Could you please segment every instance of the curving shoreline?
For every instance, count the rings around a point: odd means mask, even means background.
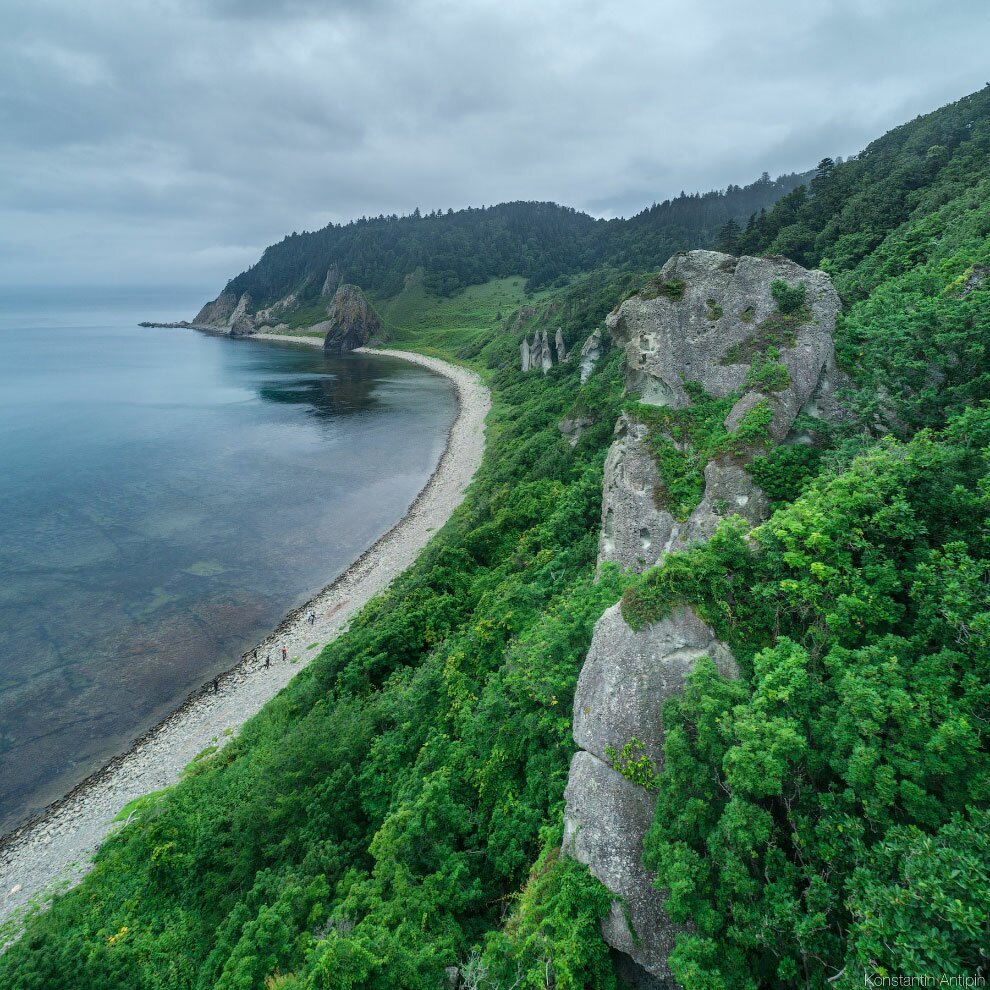
[[[490,394],[476,373],[441,360],[409,352],[364,348],[358,352],[403,359],[446,377],[455,386],[458,410],[443,452],[430,479],[399,522],[356,559],[342,574],[304,605],[287,614],[272,633],[258,645],[258,661],[250,659],[253,651],[219,677],[219,692],[213,693],[208,684],[193,693],[171,714],[59,800],[0,841],[0,924],[8,920],[24,907],[74,885],[90,870],[92,855],[113,827],[114,816],[132,799],[175,783],[184,767],[209,745],[221,746],[230,735],[286,685],[320,650],[307,648],[315,641],[321,648],[343,632],[350,617],[412,563],[436,530],[440,529],[460,502],[480,463],[484,447],[484,422],[491,405]],[[246,338],[322,346],[322,338],[259,334]],[[312,627],[305,618],[312,609],[318,618]],[[270,652],[271,668],[264,669],[264,657]],[[289,659],[281,660],[284,645]]]

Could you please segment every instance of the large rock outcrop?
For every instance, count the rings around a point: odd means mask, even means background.
[[[231,316],[238,304],[238,297],[233,293],[224,291],[216,299],[205,304],[194,318],[192,324],[196,326],[211,327],[226,327]]]
[[[643,404],[681,409],[691,406],[694,381],[711,397],[735,400],[721,425],[731,436],[755,409],[763,411],[767,444],[808,441],[793,429],[799,412],[830,419],[842,414],[835,395],[842,382],[835,366],[832,333],[840,302],[827,276],[782,259],[736,258],[715,252],[697,251],[672,257],[658,276],[609,316],[605,324],[624,353],[626,392]],[[617,898],[601,927],[607,943],[630,957],[656,988],[675,986],[667,961],[678,930],[663,911],[665,897],[642,862],[643,840],[653,818],[654,794],[623,774],[623,748],[632,759],[647,758],[656,772],[663,764],[663,702],[680,691],[701,657],[710,656],[724,677],[739,676],[731,653],[691,608],[678,607],[660,621],[635,631],[624,621],[618,604],[600,617],[575,692],[572,735],[579,749],[572,762],[565,796],[564,851],[585,864]],[[747,469],[754,451],[741,444],[715,455],[703,468],[703,492],[697,504],[677,519],[667,506],[650,427],[634,413],[621,416],[606,462],[599,558],[638,572],[661,561],[667,553],[708,538],[725,515],[741,515],[754,525],[766,518],[769,504]],[[601,337],[591,336],[581,352],[583,378],[602,352]],[[683,437],[667,437],[671,443],[683,443]]]
[[[729,650],[717,640],[712,630],[688,607],[676,607],[667,618],[634,632],[622,617],[619,604],[606,611],[596,624],[591,645],[579,677],[574,703],[573,737],[581,749],[603,761],[610,762],[609,750],[619,753],[634,738],[642,744],[642,751],[656,767],[663,761],[662,704],[672,695],[678,692],[700,656],[710,656],[725,676],[737,676],[737,668]]]
[[[768,439],[772,444],[787,441],[799,412],[833,419],[839,412],[834,393],[840,380],[834,361],[833,330],[840,302],[828,276],[781,258],[738,258],[712,251],[695,251],[672,257],[657,276],[605,320],[612,337],[624,352],[626,391],[644,404],[682,408],[692,404],[685,382],[696,382],[712,397],[740,396],[724,421],[727,429],[734,432],[753,408],[764,403],[769,409]],[[610,561],[637,572],[657,562],[664,553],[710,537],[723,515],[736,514],[756,523],[766,516],[768,503],[745,469],[754,451],[716,458],[706,465],[704,495],[687,519],[677,520],[657,496],[659,480],[644,426],[625,416],[606,466],[599,562]],[[772,291],[776,281],[803,295],[803,303],[792,313],[782,313]],[[754,364],[772,355],[779,378],[772,389],[754,382]]]
[[[572,761],[565,797],[564,851],[582,863],[617,897],[602,924],[603,935],[612,947],[626,954],[655,979],[658,988],[675,985],[666,962],[679,929],[663,911],[664,894],[655,888],[656,877],[643,866],[643,841],[653,817],[655,798],[650,791],[623,776],[618,768],[624,748],[633,744],[636,760],[646,756],[658,771],[663,763],[662,705],[681,688],[700,657],[711,656],[723,676],[739,675],[732,654],[689,608],[679,608],[666,618],[637,632],[628,627],[617,604],[605,612],[596,625],[592,643],[579,678],[574,701],[573,734],[579,749]]]
[[[361,289],[354,285],[344,284],[337,288],[328,309],[329,319],[318,327],[326,330],[324,345],[326,352],[344,353],[366,345],[381,343],[387,339],[385,329],[376,313],[367,301]]]
[[[826,273],[807,270],[785,258],[734,257],[711,251],[694,251],[672,257],[654,279],[605,319],[614,341],[625,350],[626,391],[638,393],[644,403],[685,406],[691,403],[683,382],[695,380],[712,396],[725,396],[743,388],[754,355],[776,345],[789,374],[791,386],[774,396],[776,439],[784,439],[787,416],[792,420],[801,406],[812,396],[822,372],[833,356],[832,331],[841,303]],[[804,289],[805,318],[780,321],[779,303],[771,293],[774,281]]]
[[[582,384],[589,378],[603,351],[602,331],[598,327],[585,341],[580,352],[580,376]]]
[[[525,336],[520,345],[520,365],[523,372],[539,368],[545,374],[552,368],[554,363],[552,347],[546,330],[541,331],[537,330],[531,344]],[[562,335],[558,329],[557,334],[557,342],[559,353],[564,353]]]
[[[249,311],[253,301],[250,294],[245,292],[239,297],[232,293],[226,291],[214,300],[206,304],[197,315],[191,325],[192,327],[236,337],[248,336],[262,330],[272,329],[272,324],[277,323],[277,317],[290,311],[298,305],[297,297],[292,294],[268,307],[253,313]]]

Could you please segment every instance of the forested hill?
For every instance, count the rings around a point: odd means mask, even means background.
[[[327,271],[336,266],[342,279],[387,297],[401,292],[406,277],[421,267],[426,288],[441,297],[492,278],[520,275],[536,287],[548,285],[561,275],[589,270],[602,264],[644,269],[658,266],[676,250],[709,246],[728,219],[744,220],[802,184],[810,175],[789,174],[772,181],[767,173],[747,187],[729,186],[726,190],[681,196],[652,206],[629,220],[600,221],[573,209],[552,203],[516,202],[465,210],[367,218],[310,232],[294,233],[267,249],[258,263],[229,282],[227,290],[238,295],[248,291],[255,307],[266,306],[296,290],[301,300],[318,295]]]
[[[986,172],[990,147],[990,83],[982,90],[894,129],[868,145],[860,154],[840,164],[824,158],[810,182],[793,189],[767,213],[752,218],[744,230],[730,220],[718,235],[719,247],[732,253],[785,255],[808,267],[821,266],[832,275],[853,268],[882,242],[889,232],[914,214],[933,210],[972,187],[977,176]],[[846,298],[863,297],[884,274],[895,274],[888,264],[865,281],[846,284]]]

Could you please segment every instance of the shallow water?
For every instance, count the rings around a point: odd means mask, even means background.
[[[0,832],[6,831],[77,783],[177,705],[193,689],[238,660],[288,609],[304,602],[401,517],[434,468],[457,410],[453,389],[445,380],[398,360],[358,357],[327,359],[315,348],[205,336],[192,331],[136,328],[138,318],[177,318],[196,304],[160,296],[69,300],[0,294]]]

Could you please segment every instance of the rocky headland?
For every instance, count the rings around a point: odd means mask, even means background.
[[[388,342],[391,336],[359,286],[342,282],[338,269],[332,265],[326,273],[316,303],[317,311],[325,314],[325,319],[316,318],[309,327],[310,332],[324,335],[323,347],[330,353],[346,353],[365,346],[379,346]],[[268,334],[291,335],[287,319],[304,305],[299,289],[265,307],[256,308],[250,293],[236,294],[226,290],[215,299],[205,304],[193,320],[168,323],[142,322],[139,326],[191,329],[234,337],[244,337]],[[312,305],[307,296],[306,307]]]
[[[317,324],[313,329],[322,331],[325,327],[324,350],[333,353],[345,353],[365,346],[382,344],[388,341],[389,337],[380,319],[368,302],[360,288],[349,284],[343,284],[336,289],[328,309],[329,319],[324,323]]]

